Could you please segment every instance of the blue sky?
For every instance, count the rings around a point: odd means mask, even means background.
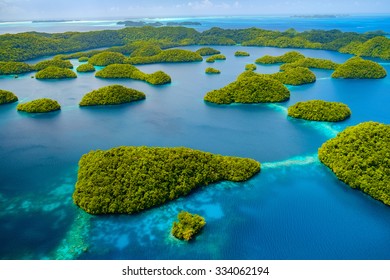
[[[312,0],[220,0],[141,0],[67,0],[63,1],[53,0],[0,0],[0,21],[9,20],[38,19],[61,19],[108,18],[164,17],[230,15],[258,15],[297,14],[336,14],[385,13],[390,14],[390,0],[324,0],[320,1]]]

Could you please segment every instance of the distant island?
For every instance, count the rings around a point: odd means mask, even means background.
[[[40,98],[42,99],[37,99],[29,102],[18,104],[17,109],[18,111],[22,111],[30,113],[46,113],[54,111],[60,110],[61,108],[60,104],[55,100],[54,100],[47,98]]]
[[[290,17],[295,18],[329,18],[346,17],[350,15],[346,14],[342,14],[338,15],[330,14],[315,14],[313,15],[294,15]]]
[[[196,188],[220,181],[225,180],[238,182],[247,180],[260,171],[260,163],[252,159],[224,156],[209,153],[182,147],[177,148],[144,147],[122,146],[105,151],[100,150],[92,151],[82,156],[79,162],[78,177],[73,196],[74,203],[90,214],[119,214],[123,213],[132,214],[157,206],[186,195]]]
[[[184,211],[181,211],[178,215],[177,217],[179,221],[175,221],[173,224],[171,231],[172,235],[177,238],[180,239],[188,241],[194,238],[203,228],[206,224],[205,219],[201,216],[196,214],[192,214],[188,212]]]
[[[135,21],[128,20],[126,21],[121,21],[117,22],[117,25],[123,25],[127,27],[139,27],[148,26],[157,27],[164,26],[164,23],[155,21],[155,22]],[[198,26],[202,24],[200,22],[188,21],[180,22],[176,22],[172,21],[174,22],[166,22],[165,26]]]
[[[81,106],[86,106],[109,105],[115,105],[133,102],[134,101],[145,99],[145,93],[141,92],[134,89],[128,88],[121,85],[109,85],[90,92],[85,95],[84,96],[79,104]]]
[[[199,22],[189,21],[186,21],[182,22],[167,22],[166,25],[169,26],[198,26],[203,25]]]
[[[336,122],[341,121],[346,119],[351,116],[351,111],[348,106],[342,103],[338,102],[329,102],[321,100],[312,100],[306,101],[298,102],[288,108],[288,116],[296,118],[314,121],[319,121]]]

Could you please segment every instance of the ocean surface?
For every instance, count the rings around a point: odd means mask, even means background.
[[[0,106],[0,241],[0,259],[283,259],[390,259],[390,208],[366,195],[343,184],[317,159],[317,150],[323,143],[347,127],[367,120],[390,124],[390,77],[377,80],[342,80],[330,78],[332,71],[314,70],[317,80],[314,84],[290,87],[291,97],[288,102],[273,104],[238,105],[212,105],[204,102],[203,97],[208,91],[219,88],[235,80],[247,64],[264,55],[279,55],[293,49],[232,46],[214,46],[227,56],[226,61],[218,61],[212,65],[206,62],[144,65],[138,67],[146,73],[163,70],[172,77],[172,85],[154,86],[140,81],[98,79],[91,73],[80,73],[77,79],[56,81],[42,81],[31,78],[31,73],[18,76],[0,76],[0,88],[14,92],[22,102],[44,97],[56,99],[62,106],[62,111],[46,114],[29,114],[16,112],[17,103]],[[73,204],[72,195],[77,177],[78,161],[83,154],[96,149],[107,149],[121,145],[187,147],[219,154],[254,158],[262,163],[261,173],[244,183],[222,182],[199,189],[187,196],[162,206],[134,215],[90,216]],[[320,99],[347,103],[353,112],[350,119],[336,124],[292,119],[287,117],[286,109],[300,100]],[[147,95],[146,100],[125,105],[89,108],[80,108],[78,104],[84,94],[100,87],[117,83],[142,91]],[[205,216],[207,224],[202,233],[192,242],[177,241],[170,234],[172,223],[181,209]],[[357,22],[344,21],[344,23],[321,19],[314,27],[319,29],[368,30],[384,29],[372,20]],[[304,55],[343,62],[351,56],[329,51],[300,49]],[[259,66],[256,71],[260,73],[273,73],[279,71],[279,65]],[[210,66],[220,69],[221,75],[205,75],[204,70]],[[236,50],[249,51],[250,57],[234,57]],[[236,27],[246,26],[246,19],[235,18]],[[215,18],[212,25],[226,27],[224,18],[220,22]],[[379,61],[386,69],[390,74],[390,62]],[[71,60],[75,69],[79,64],[78,60]],[[196,50],[199,46],[190,46],[185,49]],[[293,27],[286,22],[282,29]],[[53,33],[59,24],[53,23]],[[387,19],[383,27],[390,26]],[[276,27],[267,22],[270,29]]]

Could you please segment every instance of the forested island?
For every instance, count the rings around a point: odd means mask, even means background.
[[[205,73],[208,74],[220,74],[221,72],[220,70],[210,67],[209,67],[205,69]]]
[[[101,78],[114,78],[116,79],[121,78],[125,78],[145,81],[151,84],[156,85],[161,85],[166,84],[171,82],[171,77],[163,71],[158,71],[154,73],[150,74],[144,73],[134,66],[129,64],[112,64],[97,72],[96,72],[95,76]]]
[[[81,106],[86,106],[109,105],[116,105],[125,103],[129,103],[135,101],[145,99],[145,94],[137,90],[125,87],[121,85],[109,85],[90,92],[85,95],[84,96],[79,104]]]
[[[79,65],[76,69],[77,72],[93,72],[95,71],[95,67],[91,64],[90,63],[87,63]]]
[[[245,66],[245,70],[254,71],[258,68],[257,67],[255,64],[246,64]]]
[[[236,51],[234,55],[238,57],[245,56],[243,57],[247,56],[251,56],[250,55],[248,52],[244,51]]]
[[[206,62],[210,63],[214,63],[217,60],[226,60],[226,56],[222,54],[216,54],[214,55],[213,55],[207,58],[206,61]]]
[[[13,92],[5,90],[0,89],[0,106],[1,104],[5,104],[12,103],[18,101],[18,98]]]
[[[45,69],[39,71],[35,76],[38,79],[62,79],[73,78],[77,78],[77,75],[71,70],[66,68],[62,68],[54,66],[50,66],[46,68],[43,68]]]
[[[34,71],[34,67],[26,63],[22,62],[16,62],[10,61],[8,62],[0,62],[0,75],[3,75],[20,74]]]
[[[351,111],[348,106],[342,103],[338,102],[329,102],[321,100],[311,100],[309,101],[298,102],[288,108],[288,116],[296,118],[314,121],[319,121],[336,122],[341,121],[346,119],[351,116]]]
[[[325,142],[320,148],[318,152],[319,159],[336,174],[339,179],[349,185],[350,187],[358,189],[366,193],[372,197],[390,206],[390,149],[389,145],[390,141],[390,125],[383,124],[375,122],[366,122],[347,128],[336,137]]]
[[[178,221],[174,221],[171,231],[172,235],[177,238],[180,239],[188,241],[194,238],[203,228],[206,224],[206,223],[205,219],[201,216],[197,214],[192,214],[188,212],[184,211],[182,211],[177,215]]]
[[[37,99],[29,102],[23,103],[18,104],[17,109],[18,111],[22,111],[30,113],[46,113],[54,111],[60,110],[61,108],[60,104],[55,100],[54,100],[47,98],[40,98],[42,99]]]
[[[33,66],[33,67],[35,71],[39,71],[51,66],[62,68],[69,68],[69,69],[73,68],[73,66],[69,60],[64,60],[56,58],[48,60],[46,60],[39,62]]]
[[[162,204],[188,194],[195,188],[223,180],[236,181],[246,181],[260,171],[260,163],[251,159],[217,155],[183,147],[177,148],[143,147],[122,146],[105,151],[100,150],[92,151],[82,156],[79,162],[78,178],[73,195],[73,202],[90,214],[106,214],[125,213],[129,214],[139,212]]]
[[[205,56],[218,54],[222,53],[220,51],[215,49],[211,47],[203,47],[201,48],[197,50],[196,49],[196,53],[200,54],[201,56]]]
[[[358,79],[378,79],[383,78],[387,75],[386,71],[384,67],[373,61],[363,59],[359,57],[354,57],[349,59],[344,63],[337,67],[335,71],[332,74],[332,78]]]
[[[306,48],[338,51],[344,53],[348,53],[360,56],[374,57],[390,60],[390,39],[386,38],[382,32],[369,32],[361,34],[354,32],[344,32],[337,30],[312,30],[301,32],[291,29],[284,31],[273,31],[256,28],[238,29],[224,29],[215,27],[205,31],[199,32],[193,29],[180,26],[176,27],[154,27],[146,26],[144,27],[130,27],[117,30],[110,30],[83,32],[49,33],[28,32],[15,34],[6,34],[0,35],[0,61],[22,61],[43,56],[64,53],[77,52],[90,49],[108,47],[113,51],[130,54],[133,48],[132,44],[137,41],[152,41],[164,47],[175,47],[189,45],[235,45],[240,44],[244,46],[262,46],[288,48]]]
[[[282,55],[278,56],[276,56],[266,55],[260,58],[256,59],[255,63],[260,64],[267,64],[286,63],[291,63],[304,58],[306,57],[302,54],[298,52],[294,51],[289,51]]]
[[[164,50],[159,53],[155,55],[149,56],[144,56],[130,57],[127,59],[127,63],[134,64],[139,64],[162,63],[166,63],[189,62],[197,62],[203,60],[202,56],[197,53],[188,50],[174,49],[170,49],[168,50]]]
[[[105,51],[94,55],[88,59],[89,63],[95,66],[106,66],[112,64],[121,64],[125,62],[127,58],[126,56],[120,53],[116,52]]]

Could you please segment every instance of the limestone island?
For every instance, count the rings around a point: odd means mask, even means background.
[[[171,232],[173,236],[179,239],[188,241],[194,238],[203,228],[206,224],[205,219],[201,216],[197,214],[192,214],[188,212],[184,211],[181,211],[178,215],[177,217],[179,221],[174,222],[172,227]]]
[[[298,102],[288,108],[288,116],[301,119],[314,121],[318,121],[335,122],[342,121],[350,117],[351,113],[350,108],[346,105],[342,103],[338,102],[329,102],[321,100],[309,100],[311,101]]]
[[[236,51],[234,55],[237,57],[241,57],[250,56],[250,54],[248,52],[244,51]]]
[[[94,72],[95,70],[94,66],[93,65],[89,63],[84,63],[86,64],[80,64],[76,69],[77,72]]]
[[[239,76],[236,81],[229,84],[221,89],[213,90],[207,93],[204,98],[205,101],[220,104],[243,103],[257,103],[278,102],[282,102],[288,100],[290,96],[289,90],[280,82],[274,79],[260,75],[255,75],[251,76]]]
[[[77,78],[77,75],[71,70],[66,68],[62,68],[53,66],[50,66],[40,71],[34,76],[38,79],[62,79],[73,78]]]
[[[201,56],[205,56],[218,54],[222,53],[220,51],[210,47],[203,47],[199,49],[195,52],[197,53],[201,55]]]
[[[163,71],[158,71],[154,73],[150,74],[144,73],[134,66],[129,64],[112,64],[95,73],[95,76],[101,78],[114,78],[116,79],[121,78],[125,78],[145,81],[151,84],[156,85],[161,85],[166,84],[171,82],[171,77]]]
[[[334,138],[327,141],[319,149],[318,154],[320,161],[332,170],[339,179],[353,188],[359,189],[374,198],[390,206],[390,162],[389,158],[390,152],[390,125],[374,122],[365,122],[354,126],[348,127]]]
[[[18,97],[12,92],[11,91],[3,90],[0,89],[0,106],[1,104],[5,104],[12,103],[18,101]]]
[[[126,56],[120,53],[116,52],[105,51],[94,55],[88,59],[89,63],[95,66],[106,66],[112,64],[119,64],[124,63],[127,58]]]
[[[246,64],[245,66],[245,70],[254,71],[258,68],[257,67],[255,64]]]
[[[128,88],[121,85],[110,85],[98,89],[88,93],[84,96],[79,104],[81,106],[85,106],[108,105],[116,105],[125,103],[129,103],[135,101],[145,99],[145,94],[141,92],[134,89]]]
[[[316,68],[318,69],[333,70],[337,68],[339,64],[334,62],[330,60],[324,59],[306,57],[297,60],[293,62],[283,64],[280,67],[281,70],[287,70],[288,68],[295,67]]]
[[[60,110],[61,108],[60,104],[56,101],[48,98],[40,98],[42,99],[37,99],[29,102],[18,104],[17,109],[18,111],[22,111],[30,113],[46,113],[54,111]]]
[[[266,55],[260,58],[256,59],[255,63],[258,64],[267,64],[286,63],[291,63],[297,61],[297,60],[305,58],[305,56],[298,52],[295,51],[291,51],[279,56],[274,56]]]
[[[191,62],[197,62],[203,60],[202,56],[198,53],[187,50],[177,49],[170,49],[161,51],[157,54],[150,56],[143,56],[131,57],[127,58],[126,63],[133,64],[141,64],[162,63],[168,63]]]
[[[252,159],[218,155],[182,147],[174,148],[121,146],[106,151],[100,150],[92,151],[82,156],[79,162],[78,177],[73,195],[73,202],[90,214],[119,214],[123,213],[132,214],[160,205],[189,194],[196,188],[220,181],[227,180],[236,182],[248,180],[260,171],[260,163]]]
[[[342,64],[336,68],[332,75],[332,78],[358,79],[377,79],[384,78],[387,74],[385,69],[379,64],[373,61],[363,59],[359,57],[352,57]]]
[[[213,55],[210,57],[206,59],[206,62],[210,63],[214,63],[217,60],[226,60],[226,56],[221,54],[216,54],[214,55]]]
[[[5,75],[20,74],[34,71],[34,68],[30,65],[24,62],[16,62],[11,61],[7,62],[0,62],[0,75]]]
[[[57,67],[60,68],[69,68],[69,69],[73,68],[73,66],[69,60],[55,59],[50,59],[52,60],[48,60],[42,61],[34,65],[34,70],[39,71],[51,66]]]
[[[220,70],[210,67],[209,67],[205,69],[205,73],[208,74],[220,74],[221,72]]]

